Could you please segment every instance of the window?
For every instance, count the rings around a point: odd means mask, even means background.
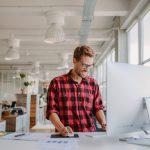
[[[150,10],[144,17],[142,22],[143,24],[143,32],[144,30],[143,36],[144,40],[143,41],[143,48],[144,52],[143,50],[143,56],[144,60],[146,60],[150,58],[150,40],[149,42],[150,38]]]
[[[128,33],[128,37],[129,51],[129,63],[132,64],[138,64],[139,63],[138,58],[139,54],[138,45],[138,23],[136,23],[130,30]]]
[[[116,50],[112,49],[111,50],[106,56],[98,67],[98,83],[100,87],[101,92],[103,100],[103,103],[105,107],[106,105],[106,66],[107,62],[111,62],[110,61],[114,62],[115,60],[115,51]]]

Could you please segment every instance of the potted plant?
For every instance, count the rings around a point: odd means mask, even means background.
[[[20,75],[21,79],[25,78],[25,74],[24,73],[20,73]]]
[[[24,94],[24,78],[27,76],[23,73],[20,73],[21,83],[21,94]]]
[[[21,94],[25,94],[26,92],[26,88],[30,85],[32,85],[32,81],[28,82],[30,81],[24,81],[24,80],[26,76],[24,73],[20,73],[21,83]]]
[[[29,87],[27,86],[32,85],[32,80],[31,82],[25,81],[24,84],[25,87]]]
[[[24,91],[22,92],[26,93],[27,87],[32,85],[32,81],[28,82],[30,81],[25,81],[24,84],[24,89],[23,87]]]

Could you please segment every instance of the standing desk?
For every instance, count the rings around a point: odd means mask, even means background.
[[[126,142],[119,141],[119,138],[115,137],[108,137],[107,135],[103,135],[100,137],[96,137],[94,138],[86,136],[87,133],[77,133],[79,134],[79,138],[77,139],[78,147],[78,148],[73,149],[73,148],[70,150],[149,150],[150,148],[150,147],[126,143]],[[0,139],[0,149],[5,150],[45,150],[41,148],[40,147],[38,141],[30,141],[12,140],[6,140]],[[49,150],[52,150],[50,147]],[[43,134],[47,134],[47,133],[43,133]],[[53,134],[51,133],[49,133],[49,134]]]

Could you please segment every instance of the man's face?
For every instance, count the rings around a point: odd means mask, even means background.
[[[78,62],[74,57],[73,61],[74,65],[74,69],[77,75],[81,77],[81,78],[85,78],[87,75],[89,71],[93,66],[93,57],[86,56],[82,56],[80,60]]]

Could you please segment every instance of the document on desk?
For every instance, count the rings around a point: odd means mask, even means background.
[[[55,138],[48,138],[47,140],[41,141],[39,142],[39,146],[41,149],[45,149],[60,150],[70,150],[78,148],[78,142],[77,142],[78,140],[71,138],[70,139],[62,138],[57,139]]]
[[[49,133],[23,133],[19,132],[21,133],[17,132],[15,132],[10,134],[9,134],[5,136],[1,137],[1,139],[13,140],[17,140],[32,141],[38,141],[43,140],[49,137],[50,136]]]

